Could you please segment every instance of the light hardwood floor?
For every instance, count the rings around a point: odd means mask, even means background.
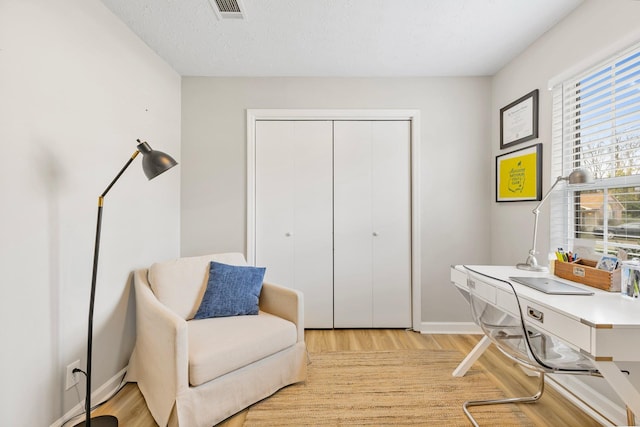
[[[460,361],[480,339],[480,335],[426,335],[406,330],[357,329],[353,330],[307,330],[304,336],[310,353],[335,351],[414,349],[435,350],[439,349],[460,351]],[[597,422],[589,417],[551,388],[547,387],[541,400],[535,404],[521,404],[520,407],[535,426],[600,426]],[[508,396],[521,396],[534,394],[536,387],[536,379],[526,376],[522,370],[498,351],[492,345],[476,363],[485,369],[492,382]],[[119,417],[121,427],[150,427],[157,426],[147,409],[143,398],[135,384],[127,384],[115,397],[94,412],[94,414],[110,414]],[[242,427],[246,416],[245,410],[221,423],[216,427]],[[486,407],[475,410],[491,410]]]

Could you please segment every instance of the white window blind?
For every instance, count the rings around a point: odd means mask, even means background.
[[[552,162],[552,177],[565,176],[575,169],[580,168],[590,171],[595,180],[594,184],[577,188],[566,188],[555,193],[551,200],[551,247],[572,248],[576,238],[595,240],[596,249],[604,253],[616,254],[621,248],[633,256],[640,257],[640,44],[634,48],[573,78],[567,80],[553,89]]]

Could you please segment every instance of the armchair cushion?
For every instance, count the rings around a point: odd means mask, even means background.
[[[173,260],[156,263],[151,266],[148,272],[148,283],[159,301],[185,320],[193,319],[202,299],[206,289],[211,260],[232,265],[248,265],[242,253],[223,253],[210,255],[191,257],[185,257]]]
[[[297,340],[296,324],[265,312],[261,312],[256,316],[241,316],[212,318],[187,322],[189,347],[189,382],[191,386],[197,386],[204,383],[269,356],[295,344]]]
[[[259,310],[258,304],[264,276],[265,268],[246,266],[235,266],[211,261],[209,276],[206,290],[194,319],[204,319],[214,317],[222,317],[244,315],[257,315]]]

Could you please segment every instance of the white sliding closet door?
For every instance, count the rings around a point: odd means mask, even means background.
[[[410,121],[335,121],[334,126],[334,327],[411,327],[411,286]]]
[[[256,169],[255,178],[256,196],[255,205],[256,231],[255,248],[257,265],[266,267],[265,281],[280,284],[304,292],[305,312],[305,328],[333,328],[333,315],[332,192],[332,121],[256,121]]]

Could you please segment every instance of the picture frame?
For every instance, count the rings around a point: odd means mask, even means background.
[[[516,150],[502,155],[496,156],[496,202],[539,201],[542,199],[542,144],[540,143],[534,145]]]
[[[515,101],[500,109],[500,148],[502,149],[534,139],[538,137],[538,120],[539,90],[535,89]]]

